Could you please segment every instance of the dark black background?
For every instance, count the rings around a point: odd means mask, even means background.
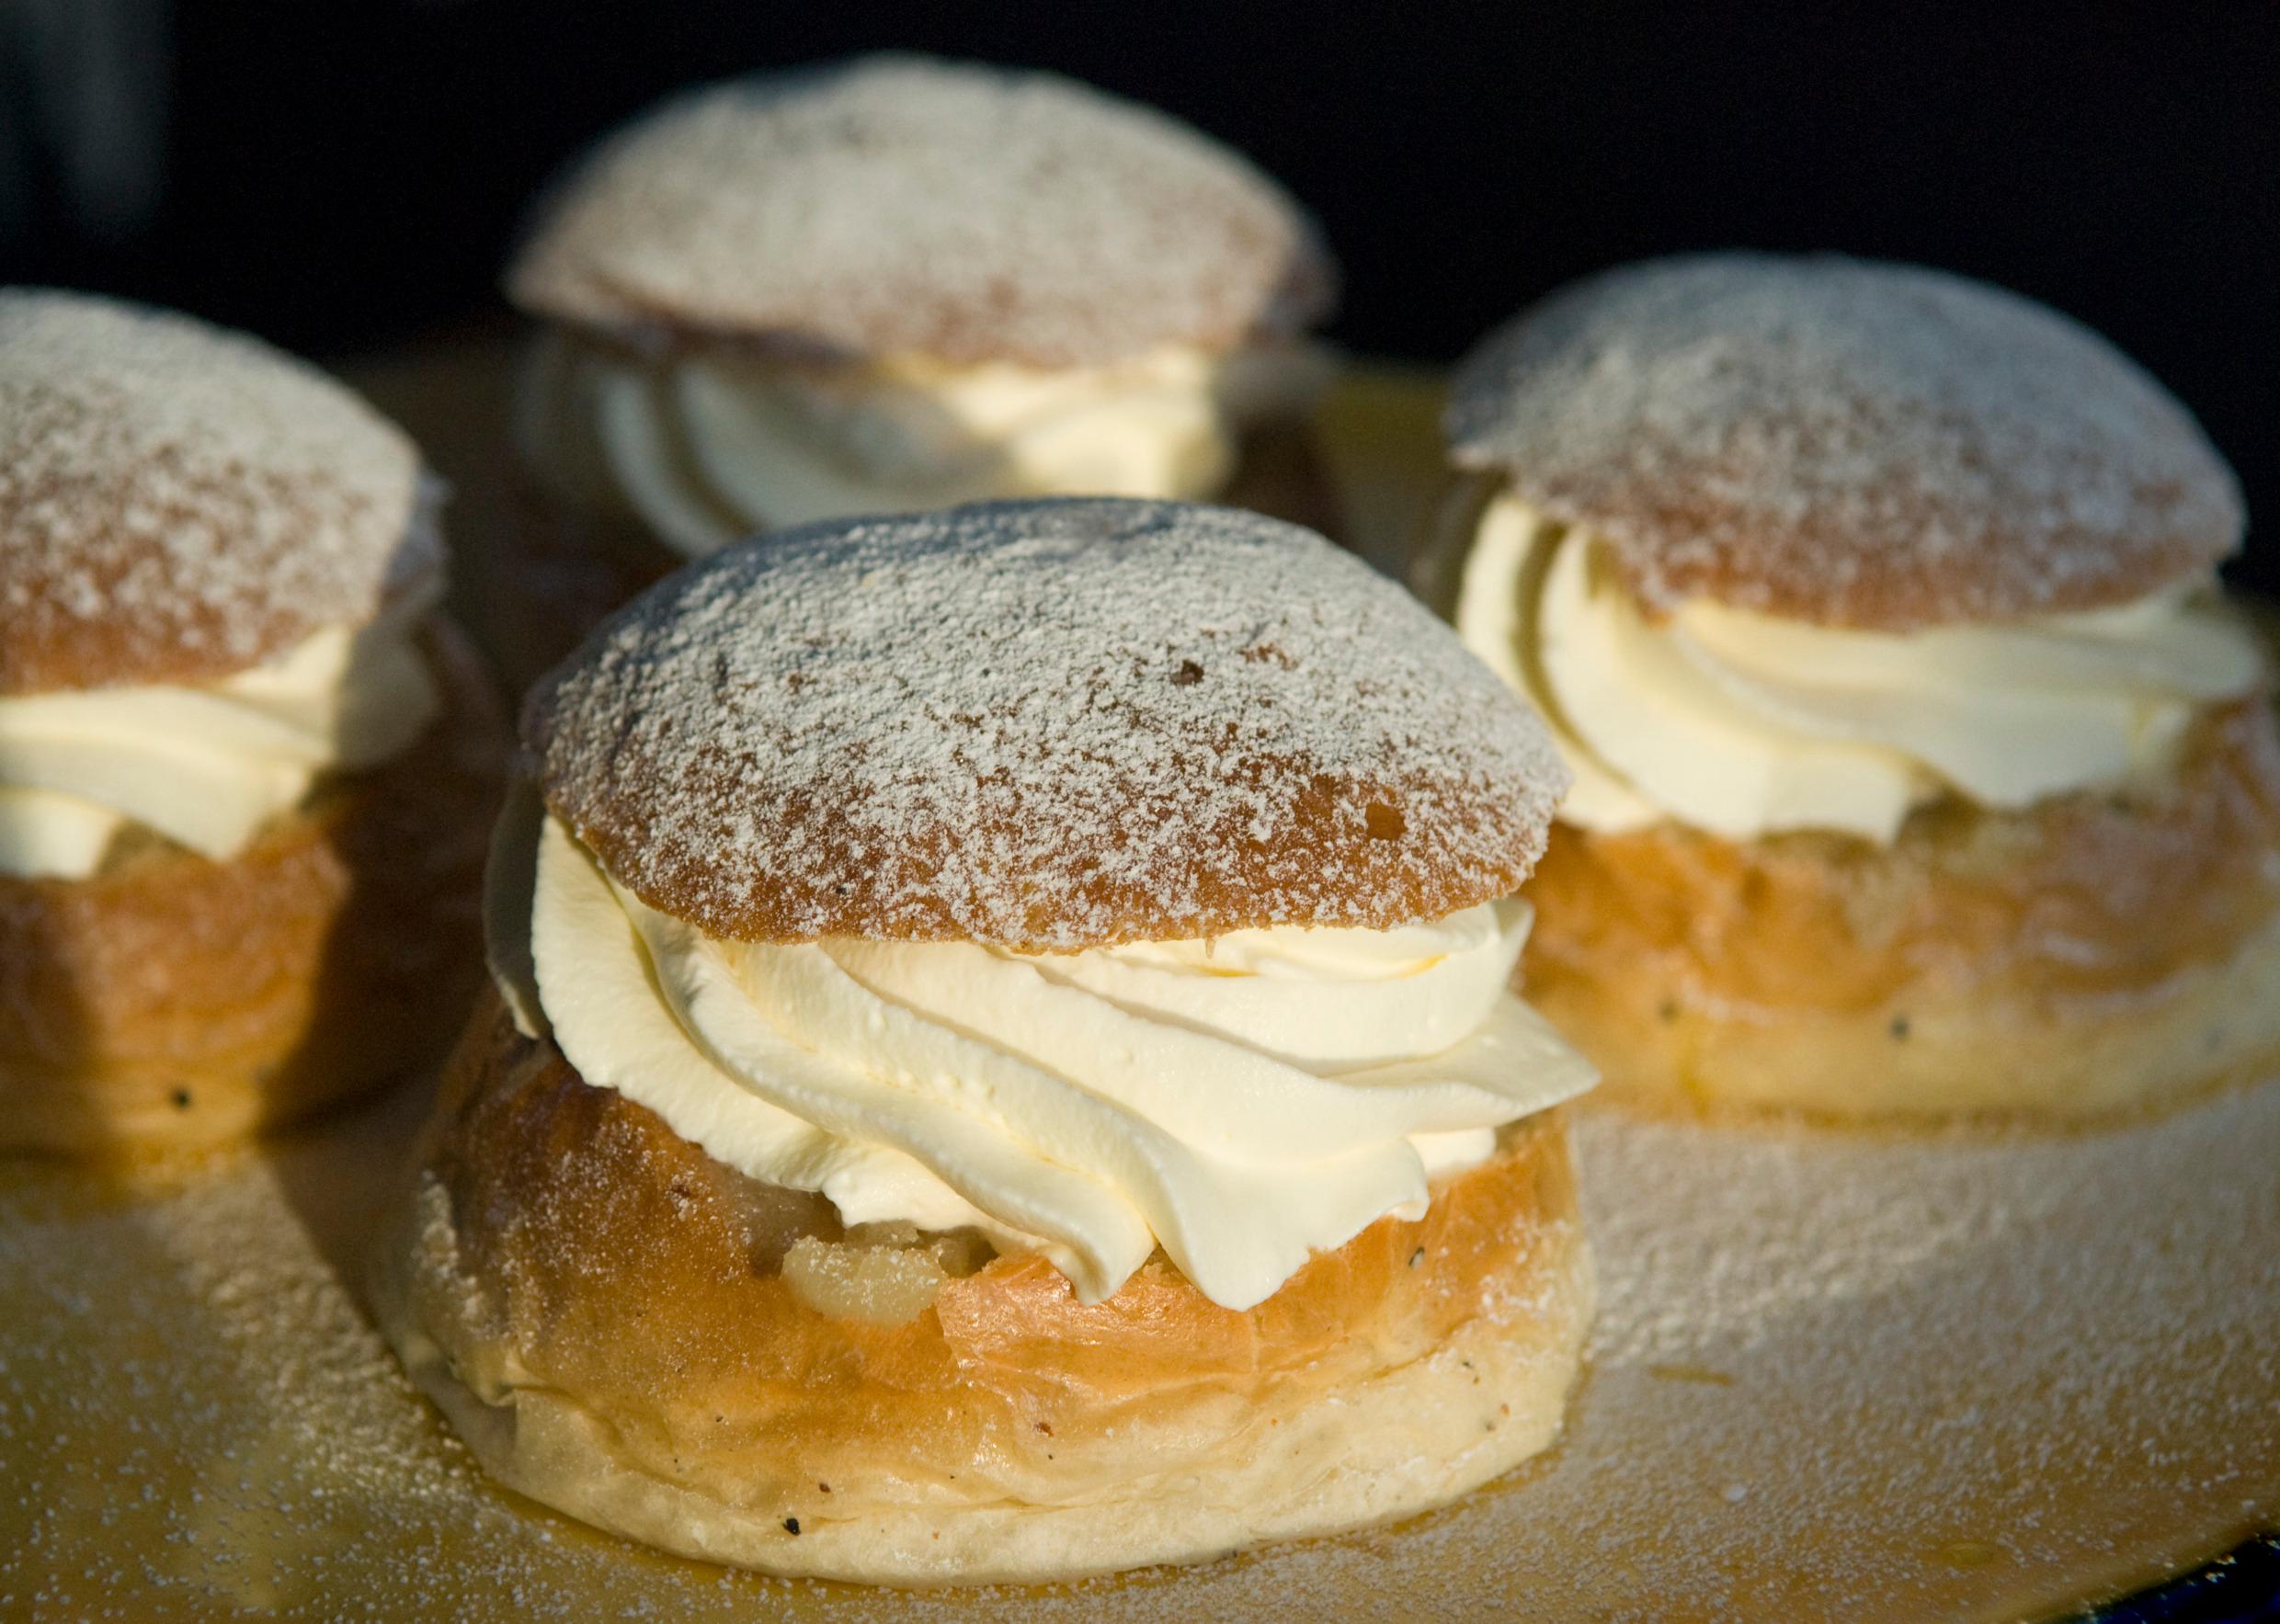
[[[364,353],[496,311],[494,280],[523,200],[576,144],[676,85],[740,70],[894,44],[1057,68],[1169,108],[1249,152],[1317,210],[1349,272],[1336,337],[1363,351],[1443,360],[1512,308],[1566,278],[1626,257],[1696,246],[1830,247],[1935,263],[2008,284],[2072,312],[2112,335],[2191,403],[2245,478],[2252,510],[2280,515],[2280,460],[2274,449],[2280,209],[2280,6],[1803,6],[1769,9],[1612,3],[1482,7],[1284,5],[776,6],[751,0],[621,0],[590,6],[512,0],[312,0],[247,6],[178,0],[172,29],[166,187],[153,223],[129,242],[90,244],[58,211],[0,273],[128,291],[251,328],[329,358]],[[2280,586],[2280,566],[2261,560],[2247,573]]]

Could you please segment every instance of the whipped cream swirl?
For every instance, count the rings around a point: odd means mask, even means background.
[[[987,498],[1077,494],[1197,499],[1217,494],[1234,472],[1240,434],[1260,421],[1304,415],[1327,379],[1321,355],[1296,346],[1222,355],[1173,346],[1104,367],[1043,369],[997,362],[958,368],[914,358],[840,365],[771,360],[714,350],[648,362],[560,333],[539,341],[521,382],[517,435],[527,463],[575,501],[631,510],[671,550],[700,558],[747,535],[826,518],[929,509]]]
[[[29,878],[85,879],[97,872],[121,831],[137,825],[218,862],[241,854],[268,823],[302,804],[320,776],[371,767],[404,751],[424,732],[441,706],[438,685],[418,641],[420,623],[441,593],[439,582],[400,595],[367,625],[325,627],[279,657],[210,685],[132,687],[0,697],[0,873]]]
[[[547,1030],[587,1082],[624,1092],[717,1159],[758,1180],[826,1194],[848,1222],[899,1219],[936,1231],[976,1226],[1005,1249],[1043,1252],[1089,1302],[1112,1293],[1157,1245],[1212,1300],[1238,1311],[1266,1299],[1318,1249],[1334,1248],[1385,1214],[1422,1215],[1431,1175],[1491,1155],[1497,1127],[1568,1099],[1594,1081],[1590,1066],[1506,989],[1531,918],[1518,901],[1478,906],[1432,923],[1391,931],[1274,929],[1059,955],[1026,955],[979,944],[830,940],[792,945],[720,941],[646,905],[615,881],[568,829],[527,794],[502,825],[492,892],[495,970],[524,1030]]]
[[[1621,582],[1603,542],[1587,531],[1552,524],[1507,494],[1488,505],[1465,561],[1454,619],[1463,640],[1546,715],[1577,780],[1560,816],[1581,827],[1615,832],[1669,819],[1733,838],[1816,828],[1890,842],[1911,809],[1953,791],[1988,807],[2014,810],[2067,791],[2120,785],[2170,766],[2202,708],[2252,693],[2263,680],[2263,659],[2253,634],[2222,605],[2212,583],[2191,582],[2118,608],[2003,624],[1942,627],[1902,634],[1814,626],[1693,600],[1653,619]]]

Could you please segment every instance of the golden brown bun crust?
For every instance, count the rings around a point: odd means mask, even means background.
[[[1260,1538],[1321,1530],[1417,1510],[1479,1482],[1548,1442],[1577,1364],[1590,1295],[1563,1126],[1554,1114],[1510,1130],[1496,1160],[1443,1183],[1422,1221],[1382,1221],[1245,1313],[1217,1308],[1157,1255],[1110,1300],[1086,1307],[1042,1258],[1007,1255],[942,1285],[934,1303],[900,1326],[832,1318],[804,1304],[776,1268],[784,1242],[768,1198],[620,1095],[587,1086],[550,1044],[521,1039],[496,1008],[479,1013],[448,1074],[414,1193],[387,1238],[377,1281],[382,1323],[422,1385],[444,1403],[487,1466],[525,1492],[634,1536],[692,1553],[786,1572],[912,1583],[1044,1578],[1227,1551]]]
[[[1302,331],[1334,301],[1337,273],[1314,223],[1280,187],[1237,154],[1163,114],[1054,74],[884,54],[727,82],[673,97],[608,139],[554,189],[508,276],[508,292],[526,311],[644,346],[730,339],[786,353],[849,357],[927,355],[954,363],[1002,360],[1051,368],[1113,362],[1168,344],[1220,349]]]
[[[2246,519],[2237,482],[2186,409],[2141,369],[2088,328],[2016,294],[1926,268],[1834,257],[1717,254],[1642,262],[1582,281],[1544,301],[1484,342],[1459,371],[1447,422],[1457,465],[1505,474],[1516,494],[1549,517],[1604,535],[1635,592],[1653,609],[1700,597],[1809,622],[1893,630],[2010,619],[2121,603],[2208,567],[2236,549]]]
[[[323,626],[368,620],[389,595],[441,568],[440,541],[416,511],[420,463],[408,438],[341,384],[256,340],[170,313],[72,293],[0,290],[0,696],[123,685],[199,683],[228,676],[291,647]]]
[[[2261,699],[2217,712],[2168,786],[2133,799],[2076,794],[2019,814],[1942,805],[1916,814],[1889,850],[1831,836],[1789,835],[1740,844],[1669,825],[1617,835],[1559,827],[1529,892],[1538,911],[1524,965],[1528,998],[1603,1068],[1602,1098],[1706,1110],[1769,1106],[1831,1117],[1942,1118],[1960,1114],[2080,1119],[2126,1113],[2172,1102],[2280,1060],[2280,750],[2270,710]]]
[[[447,693],[444,718],[404,756],[325,789],[310,807],[279,822],[237,858],[221,864],[153,841],[84,881],[0,878],[0,1147],[99,1154],[212,1144],[292,1119],[382,1081],[439,1050],[462,1021],[480,970],[479,875],[507,755],[505,721],[471,651],[450,627],[437,626],[429,642]]]
[[[482,630],[512,688],[521,692],[574,651],[589,631],[635,596],[689,561],[655,539],[635,515],[566,500],[518,462],[502,476],[513,496],[514,528],[479,560],[467,561],[486,605]],[[1294,523],[1338,539],[1341,530],[1335,490],[1311,430],[1298,422],[1260,426],[1244,437],[1235,474],[1216,500]]]
[[[933,514],[819,525],[738,545],[669,577],[619,614],[531,692],[523,730],[548,804],[642,899],[720,937],[797,941],[836,935],[907,940],[978,939],[1052,951],[1282,925],[1390,928],[1511,893],[1533,866],[1567,775],[1541,723],[1409,596],[1311,532],[1231,507],[1089,499],[985,504]]]

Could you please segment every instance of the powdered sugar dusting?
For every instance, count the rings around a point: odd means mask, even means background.
[[[2235,550],[2246,519],[2237,482],[2187,411],[2153,379],[2085,326],[2018,295],[1930,269],[1839,258],[1729,254],[1681,257],[1620,268],[1555,294],[1482,344],[1460,372],[1447,421],[1455,456],[1464,466],[1507,471],[1522,496],[1555,517],[1607,534],[1636,589],[1659,608],[1694,596],[1833,624],[1892,627],[2007,619],[2124,601]]]
[[[1262,334],[1290,334],[1325,312],[1335,275],[1312,222],[1277,185],[1235,153],[1167,116],[1054,75],[891,55],[727,83],[677,97],[607,142],[558,188],[508,278],[512,296],[537,313],[599,326],[693,330],[851,354],[923,354],[960,362],[998,358],[1051,366],[1113,361],[1168,343],[1226,347]]]
[[[392,585],[440,562],[431,528],[413,522],[420,464],[409,439],[340,384],[256,340],[168,313],[61,291],[0,290],[0,693],[225,676],[290,646],[324,624],[368,618]]]
[[[407,1386],[340,1282],[424,1112],[415,1096],[143,1198],[96,1197],[67,1172],[22,1162],[0,1171],[0,1309],[11,1328],[0,1368],[0,1611],[38,1620],[211,1617],[234,1605],[311,1618],[1158,1620],[1277,1617],[1601,1618],[2040,1617],[2198,1560],[2280,1513],[2280,1087],[2267,1086],[2151,1126],[2074,1140],[1869,1140],[1579,1119],[1578,1151],[1602,1299],[1590,1370],[1556,1450],[1450,1510],[1394,1527],[1081,1585],[906,1595],[763,1578],[664,1558],[576,1526],[491,1486]]]
[[[1309,531],[1236,508],[1088,499],[986,504],[931,515],[820,525],[744,544],[660,584],[535,689],[524,725],[548,797],[617,876],[651,902],[718,935],[796,941],[827,935],[985,939],[1056,950],[1283,924],[1389,927],[1510,892],[1533,866],[1566,776],[1540,723],[1430,614],[1390,583]]]

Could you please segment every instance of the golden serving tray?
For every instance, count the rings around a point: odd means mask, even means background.
[[[131,1182],[20,1160],[0,1167],[0,1618],[208,1618],[245,1608],[325,1618],[1212,1619],[1252,1617],[1956,1618],[2038,1617],[2118,1594],[2203,1562],[2280,1518],[2280,1085],[2225,1096],[2163,1122],[2057,1140],[1967,1135],[1897,1139],[1784,1129],[1706,1129],[1584,1112],[1574,1123],[1602,1297],[1585,1381],[1555,1451],[1451,1508],[1396,1527],[1069,1586],[902,1593],[771,1580],[661,1556],[590,1531],[491,1485],[403,1379],[357,1303],[358,1252],[423,1108],[419,1086],[298,1137]],[[1406,521],[1431,450],[1430,380],[1368,373],[1331,404],[1329,437],[1380,555]],[[484,345],[363,377],[463,487],[456,531],[470,552],[499,378],[496,348]]]

